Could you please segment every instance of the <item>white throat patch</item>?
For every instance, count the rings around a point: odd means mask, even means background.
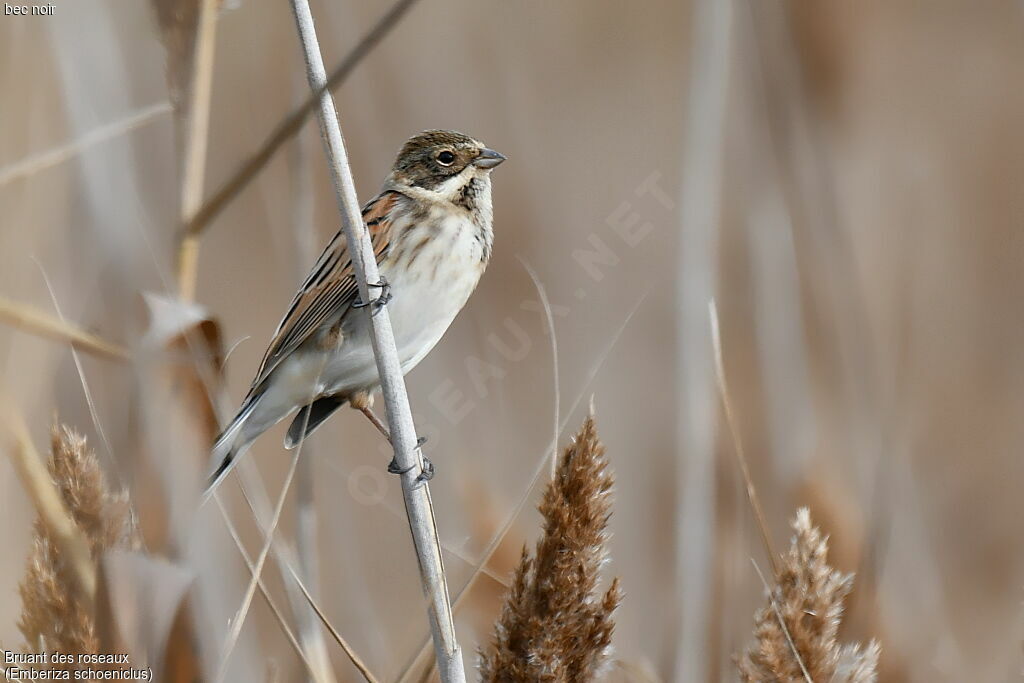
[[[478,168],[470,164],[458,174],[449,178],[435,188],[431,189],[415,186],[404,186],[400,190],[409,197],[431,203],[452,203],[465,186],[474,179],[483,175]]]

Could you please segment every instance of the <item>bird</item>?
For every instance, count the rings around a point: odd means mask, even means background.
[[[493,223],[491,171],[507,158],[466,134],[449,130],[426,130],[410,138],[403,144],[379,193],[362,207],[362,218],[370,234],[382,281],[371,285],[383,289],[367,311],[360,301],[347,240],[341,229],[333,236],[301,285],[276,330],[238,412],[214,441],[211,454],[212,467],[206,488],[208,496],[262,433],[298,410],[285,436],[285,448],[292,449],[343,405],[366,408],[380,382],[370,339],[370,319],[374,309],[386,303],[393,327],[402,373],[407,374],[435,347],[475,289],[492,255]]]

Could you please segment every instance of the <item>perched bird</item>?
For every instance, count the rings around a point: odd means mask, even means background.
[[[475,288],[490,258],[493,238],[490,171],[507,158],[474,139],[455,131],[429,130],[412,137],[403,146],[380,192],[362,208],[362,217],[369,231],[383,281],[374,284],[385,289],[375,302],[387,301],[403,373],[410,371],[436,345]],[[240,409],[212,446],[214,469],[206,490],[212,490],[259,435],[298,409],[287,433],[284,447],[292,448],[343,404],[364,405],[380,382],[370,339],[368,313],[361,308],[346,238],[340,230],[331,240],[301,286],[276,331]]]

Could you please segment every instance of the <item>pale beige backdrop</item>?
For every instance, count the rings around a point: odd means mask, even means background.
[[[721,315],[725,362],[741,433],[778,547],[799,503],[833,534],[837,566],[860,574],[843,638],[882,640],[882,681],[1017,681],[1022,667],[1024,371],[1024,5],[1019,2],[734,2],[724,35],[695,29],[694,7],[664,0],[643,3],[421,0],[337,93],[337,104],[361,197],[372,196],[405,137],[427,127],[456,128],[478,137],[510,158],[495,174],[495,257],[478,291],[437,350],[408,378],[413,405],[438,473],[432,485],[452,591],[461,590],[491,538],[517,509],[557,430],[563,446],[593,400],[618,484],[607,576],[620,575],[626,598],[616,620],[614,680],[735,681],[731,657],[746,644],[762,588],[750,560],[766,563],[738,477],[713,384],[705,300],[714,293]],[[178,168],[161,46],[147,2],[59,0],[53,17],[0,17],[0,297],[54,312],[44,273],[65,316],[108,338],[133,346],[146,327],[140,291],[172,291]],[[428,634],[397,481],[383,474],[387,453],[368,424],[346,411],[314,438],[322,604],[382,680],[396,679]],[[198,300],[222,322],[229,355],[228,392],[237,403],[303,271],[339,223],[315,127],[309,127],[210,228],[201,248]],[[288,3],[235,0],[219,14],[207,184],[217,186],[306,91]],[[0,326],[3,389],[14,395],[41,447],[54,411],[87,434],[109,464],[67,347]],[[17,587],[31,536],[32,509],[7,458],[0,459],[0,642],[19,644]],[[127,368],[84,355],[84,372],[118,470],[131,463],[134,378]],[[262,677],[270,659],[293,681],[302,669],[258,598],[244,632],[232,678]],[[386,8],[385,3],[340,0],[313,2],[326,62],[333,65]],[[470,667],[496,616],[502,588],[485,576],[459,615],[458,628]],[[696,36],[724,47],[724,112],[715,116],[715,85],[691,79]],[[489,569],[501,578],[537,530],[536,488]],[[217,608],[228,615],[241,600],[247,574],[226,545]],[[287,465],[276,428],[250,453],[276,493]],[[555,379],[552,347],[531,268],[552,302],[558,373]],[[328,643],[341,680],[355,680],[350,664]],[[240,504],[232,508],[250,542],[253,528]],[[304,232],[303,206],[311,212],[315,237]],[[288,506],[281,533],[291,537],[294,518]]]

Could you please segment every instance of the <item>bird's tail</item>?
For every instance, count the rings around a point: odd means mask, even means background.
[[[244,428],[248,419],[256,405],[257,400],[251,400],[243,407],[231,422],[216,439],[211,452],[212,471],[209,476],[204,495],[204,500],[209,497],[222,480],[231,470],[252,442],[252,438]]]

